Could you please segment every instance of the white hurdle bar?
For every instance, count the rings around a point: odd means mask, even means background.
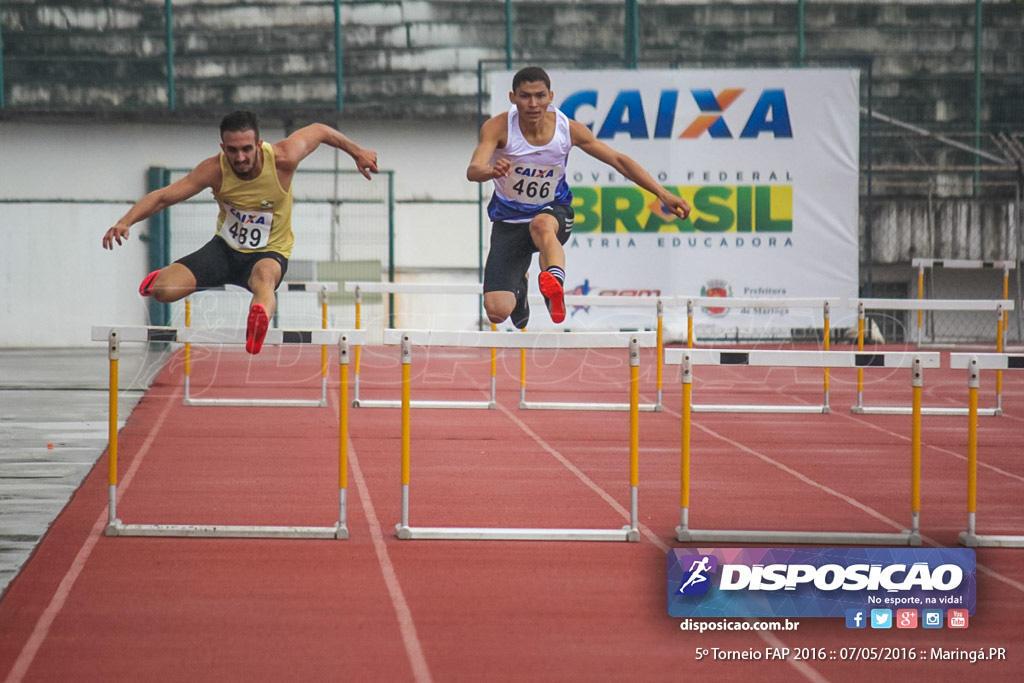
[[[977,487],[978,402],[978,392],[980,385],[980,371],[986,369],[999,371],[1024,369],[1024,355],[1018,354],[988,353],[951,353],[950,358],[950,368],[968,369],[969,404],[968,417],[967,498],[967,530],[959,534],[958,539],[961,544],[970,547],[1024,547],[1024,535],[981,535],[976,533]]]
[[[92,331],[92,341],[104,341],[112,330],[117,329],[121,342],[143,342],[184,343],[188,349],[190,344],[205,345],[245,345],[246,330],[239,328],[200,328],[164,326],[93,326]],[[330,329],[302,330],[284,330],[275,328],[267,331],[263,345],[336,345],[341,336],[346,336],[351,345],[362,345],[365,341],[365,332]],[[326,362],[324,349],[322,355],[322,368],[321,397],[317,399],[210,398],[206,399],[187,397],[184,403],[189,406],[276,407],[326,407]],[[186,387],[190,374],[186,372]],[[186,363],[191,361],[186,357]]]
[[[683,400],[681,462],[681,524],[676,529],[676,539],[681,542],[819,543],[824,544],[904,545],[919,546],[922,541],[919,529],[921,428],[920,405],[923,382],[923,367],[938,368],[940,363],[940,353],[899,352],[867,353],[847,351],[786,351],[770,350],[727,353],[745,354],[746,358],[731,358],[729,364],[756,365],[778,367],[856,367],[873,366],[910,368],[912,372],[913,415],[911,457],[911,529],[898,533],[785,531],[695,530],[689,527],[692,391],[694,365],[713,365],[721,361],[721,352],[704,349],[668,349],[665,363],[682,365]]]
[[[735,308],[752,307],[773,309],[804,308],[821,307],[823,312],[823,345],[825,352],[830,350],[830,321],[832,306],[841,304],[841,299],[835,298],[735,298],[713,297],[676,297],[677,304],[685,304],[687,311],[687,348],[694,348],[693,318],[696,307],[712,307]],[[813,365],[823,369],[823,401],[820,405],[720,404],[701,405],[697,403],[691,407],[694,412],[782,413],[821,414],[830,413],[830,373],[827,365]],[[719,364],[729,364],[729,355],[720,358]],[[738,349],[735,353],[749,353]],[[727,355],[734,351],[722,351]],[[676,359],[675,350],[670,350]]]
[[[277,288],[277,292],[283,291],[288,292],[338,292],[339,288],[337,281],[293,281],[283,280]],[[197,293],[216,291],[232,291],[237,289],[240,292],[250,292],[246,288],[235,285],[220,285],[222,286],[207,287],[197,291]]]
[[[361,329],[362,293],[371,293],[394,294],[398,293],[419,294],[427,294],[482,295],[482,286],[478,283],[411,283],[353,281],[345,283],[345,291],[354,292],[355,306],[355,329]],[[496,351],[492,348],[491,353],[490,399],[485,401],[441,400],[420,399],[413,402],[412,407],[419,408],[440,408],[493,409],[496,405]],[[398,399],[363,399],[360,393],[361,349],[357,347],[355,373],[353,406],[371,408],[399,408],[402,402]]]
[[[1003,322],[1004,313],[1014,309],[1014,301],[1009,299],[997,300],[937,299],[929,300],[895,299],[850,299],[849,308],[857,310],[858,320],[858,350],[864,350],[864,333],[867,310],[921,310],[992,311],[996,314],[997,344],[998,349],[1002,350]],[[910,414],[910,406],[864,406],[864,391],[863,368],[858,368],[857,389],[857,404],[851,407],[851,412],[859,414],[878,414],[899,415]],[[967,408],[928,406],[921,408],[923,415],[967,415]],[[1001,384],[997,388],[996,407],[979,410],[979,415],[998,416],[1002,414],[1001,403]]]
[[[277,291],[296,292],[318,292],[321,306],[322,329],[328,329],[328,292],[338,292],[338,282],[298,281],[287,281],[280,284]],[[193,406],[228,405],[222,401],[233,399],[203,398],[192,398],[191,393],[191,342],[185,342],[183,367],[184,373],[184,405]],[[272,399],[269,404],[266,399],[256,403],[235,403],[229,404],[246,406],[257,405],[298,405],[304,407],[327,407],[327,345],[321,345],[321,398],[315,405],[308,401],[297,404],[293,402],[281,404]],[[184,300],[185,327],[191,327],[191,309],[192,295]],[[242,291],[249,291],[236,285],[224,285],[216,287],[206,288],[200,291],[228,291],[228,287]]]
[[[639,361],[640,357],[639,334],[580,332],[567,333],[549,332],[448,332],[425,330],[387,330],[384,343],[400,343],[402,373],[401,500],[401,520],[396,526],[396,536],[401,539],[598,541],[639,541],[638,490]],[[572,349],[605,348],[628,348],[630,364],[630,524],[619,529],[598,529],[442,527],[412,527],[409,522],[410,458],[410,371],[413,346],[471,346],[497,348],[521,348],[524,344],[531,348]]]
[[[661,297],[605,296],[575,295],[565,295],[564,300],[566,306],[586,307],[597,306],[640,308],[653,307],[656,312],[656,328],[653,339],[653,346],[657,349],[656,358],[656,399],[654,403],[644,403],[639,405],[639,410],[646,412],[662,411],[662,392],[663,371],[662,354],[664,333],[663,322],[665,300]],[[589,402],[560,402],[528,401],[526,394],[527,381],[526,376],[526,346],[522,346],[520,354],[520,409],[586,410],[615,411],[629,410],[631,406],[627,403]],[[650,348],[651,332],[623,332],[638,336],[642,348]],[[543,305],[545,299],[539,295],[529,297],[535,303]]]
[[[322,342],[332,338],[337,345],[340,369],[338,453],[339,473],[339,498],[338,521],[332,526],[202,525],[174,524],[126,524],[117,517],[118,453],[118,366],[120,341],[152,341],[151,336],[139,333],[147,329],[164,338],[158,341],[170,341],[168,331],[176,328],[129,328],[108,328],[109,387],[108,462],[108,521],[104,534],[108,536],[178,537],[257,538],[329,538],[343,540],[348,538],[347,515],[348,383],[349,348],[350,340],[362,342],[363,334],[334,330],[323,330]],[[131,331],[126,336],[120,335],[122,329]],[[98,328],[93,327],[94,339]]]

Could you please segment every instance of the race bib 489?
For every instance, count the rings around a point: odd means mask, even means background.
[[[229,206],[225,206],[225,218],[219,229],[219,235],[235,249],[262,249],[268,245],[272,228],[273,212],[255,212],[245,211]]]

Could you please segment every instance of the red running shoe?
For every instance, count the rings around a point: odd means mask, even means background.
[[[547,271],[542,271],[539,276],[538,282],[541,293],[545,297],[546,303],[552,322],[557,323],[563,322],[565,318],[564,294],[562,285],[554,275]]]
[[[261,351],[264,340],[269,324],[269,320],[264,307],[260,304],[253,304],[248,315],[246,338],[246,349],[249,354],[257,354]]]
[[[152,293],[152,286],[160,272],[159,268],[158,270],[152,272],[143,279],[139,287],[139,292],[142,297],[149,297]]]

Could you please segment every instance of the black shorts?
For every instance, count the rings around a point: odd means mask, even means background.
[[[282,254],[272,251],[250,252],[240,252],[231,248],[220,236],[214,236],[209,242],[199,249],[175,261],[187,267],[195,277],[197,290],[232,284],[248,289],[248,282],[255,263],[268,257],[280,263],[282,280],[287,269],[288,261]]]
[[[500,291],[516,292],[523,276],[529,269],[533,254],[539,251],[530,234],[529,222],[517,223],[495,222],[492,226],[489,251],[485,266],[483,288],[483,292]],[[543,208],[542,213],[548,213],[554,216],[558,222],[557,238],[563,246],[571,235],[574,218],[574,211],[570,205],[559,204]]]

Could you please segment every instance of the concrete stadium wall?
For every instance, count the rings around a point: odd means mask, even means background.
[[[203,158],[218,152],[217,120],[205,124],[71,123],[0,122],[0,224],[5,244],[0,253],[0,347],[89,345],[89,327],[101,324],[146,324],[146,305],[135,289],[147,270],[147,249],[139,239],[146,227],[136,226],[128,243],[112,252],[101,249],[101,236],[144,192],[148,167],[190,168]],[[396,267],[407,277],[428,277],[438,268],[476,279],[478,246],[477,185],[465,180],[465,169],[477,138],[474,124],[366,122],[342,128],[351,138],[378,151],[380,168],[395,171]],[[302,168],[334,168],[334,151],[323,147],[308,158]],[[283,129],[270,127],[261,131],[265,140],[274,141],[285,135]],[[475,314],[475,302],[458,302],[470,318]],[[340,168],[352,167],[349,157],[341,153]],[[75,200],[54,205],[42,200]],[[210,230],[213,234],[215,215],[211,214]],[[296,226],[297,239],[301,241],[301,226]]]

